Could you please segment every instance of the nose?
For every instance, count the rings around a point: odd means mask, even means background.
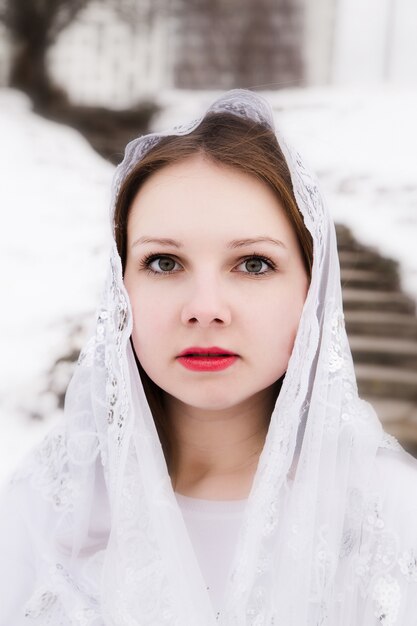
[[[230,307],[227,302],[221,286],[215,276],[210,276],[206,273],[197,278],[193,282],[183,304],[181,315],[181,322],[186,325],[199,323],[202,327],[207,327],[214,323],[216,324],[229,325],[231,321],[231,314]]]

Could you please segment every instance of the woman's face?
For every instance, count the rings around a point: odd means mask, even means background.
[[[309,283],[297,238],[279,201],[266,183],[233,168],[212,163],[199,154],[176,164],[167,166],[148,178],[134,198],[128,221],[128,250],[124,279],[133,311],[132,340],[137,357],[148,376],[166,392],[187,405],[202,409],[222,410],[250,400],[254,395],[271,386],[285,373],[294,342]],[[178,357],[185,349],[195,346],[205,348],[215,346],[238,355],[233,363],[223,369],[207,371],[188,369]],[[150,241],[169,238],[170,242]],[[276,239],[277,243],[262,238]]]

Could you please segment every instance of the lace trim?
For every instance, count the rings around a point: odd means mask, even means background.
[[[48,568],[48,585],[40,584],[24,607],[25,616],[36,621],[40,620],[40,624],[50,624],[54,626],[62,625],[99,626],[97,621],[101,616],[98,596],[89,594],[86,589],[76,582],[62,563],[58,562]],[[71,610],[67,613],[66,607],[71,606]]]
[[[15,471],[10,480],[11,485],[27,478],[31,486],[40,492],[44,499],[52,503],[55,511],[72,511],[80,493],[80,485],[73,479],[69,470],[66,436],[61,426],[53,430],[33,449],[19,469]]]
[[[381,442],[379,447],[382,448],[393,450],[401,450],[402,448],[401,444],[398,441],[394,436],[384,431],[382,435]]]

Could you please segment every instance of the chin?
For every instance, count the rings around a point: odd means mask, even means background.
[[[180,401],[185,404],[193,407],[197,409],[217,411],[226,410],[235,406],[247,399],[247,395],[232,394],[229,389],[229,393],[225,393],[223,389],[219,389],[218,394],[212,387],[204,393],[190,394],[191,393],[176,394],[170,393]]]

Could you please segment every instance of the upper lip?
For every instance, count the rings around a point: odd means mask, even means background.
[[[184,356],[194,354],[204,354],[231,355],[235,355],[235,353],[229,351],[223,348],[215,346],[209,347],[201,347],[193,346],[188,348],[187,348],[181,352],[178,356]]]

